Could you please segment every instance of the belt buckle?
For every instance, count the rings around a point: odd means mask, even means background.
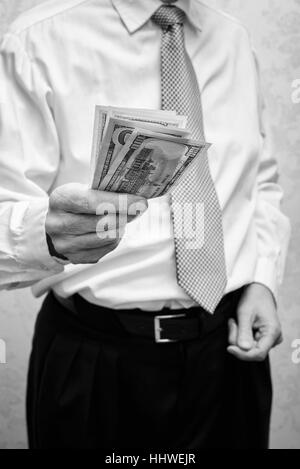
[[[164,320],[179,318],[183,318],[186,317],[186,314],[175,315],[174,313],[174,315],[162,316],[156,316],[154,319],[154,327],[155,341],[157,344],[170,343],[174,343],[178,342],[178,340],[172,339],[163,339],[162,336],[163,329],[161,326],[161,321]]]

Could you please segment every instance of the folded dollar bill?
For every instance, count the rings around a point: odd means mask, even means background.
[[[140,195],[147,198],[159,197],[170,191],[179,182],[193,162],[205,152],[206,152],[210,145],[203,141],[195,141],[189,138],[191,133],[186,129],[187,118],[168,111],[160,111],[128,109],[96,106],[92,156],[92,180],[91,187],[96,190],[108,191]]]
[[[114,118],[133,121],[133,122],[157,125],[164,127],[172,127],[185,128],[187,124],[187,118],[184,116],[179,116],[173,111],[160,111],[144,109],[133,109],[119,108],[100,106],[96,106],[95,119],[95,124],[96,128],[100,129],[99,135],[102,142],[102,140],[108,126],[109,119]]]

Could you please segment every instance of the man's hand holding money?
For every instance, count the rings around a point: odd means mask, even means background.
[[[144,198],[133,195],[120,194],[92,190],[81,184],[67,184],[55,190],[50,197],[49,209],[46,220],[46,230],[50,252],[53,256],[70,261],[74,264],[95,264],[103,257],[117,248],[123,236],[126,224],[136,218],[147,210],[148,204]]]
[[[179,116],[175,112],[126,109],[96,106],[91,170],[92,178],[90,189],[80,184],[70,184],[57,188],[50,197],[50,202],[46,222],[46,231],[49,250],[51,255],[74,264],[94,264],[117,248],[123,236],[127,223],[146,211],[148,206],[147,199],[163,196],[173,188],[196,159],[201,157],[210,145],[203,141],[194,141],[189,138],[190,132],[186,129],[187,117]]]

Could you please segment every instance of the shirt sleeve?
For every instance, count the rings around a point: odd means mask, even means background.
[[[258,248],[259,254],[254,277],[254,282],[263,284],[271,290],[276,300],[278,300],[279,287],[283,280],[291,230],[289,219],[281,212],[281,205],[283,197],[283,192],[279,182],[279,178],[278,163],[274,155],[271,139],[271,131],[264,98],[262,94],[261,89],[259,66],[256,54],[254,53],[254,59],[257,76],[259,109],[260,132],[261,142],[261,151],[257,177],[257,185],[256,189],[257,199],[255,215],[255,219],[258,239]]]
[[[59,164],[60,154],[59,143],[51,109],[52,92],[42,74],[26,53],[18,37],[7,34],[2,42],[0,50],[0,214],[0,289],[22,287],[30,285],[48,276],[61,271],[63,267],[58,261],[50,256],[46,240],[45,223],[49,200],[48,194],[55,178]]]

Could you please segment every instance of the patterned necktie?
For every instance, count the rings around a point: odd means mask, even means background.
[[[192,299],[210,313],[214,313],[216,308],[223,296],[227,281],[221,209],[219,203],[213,181],[211,176],[206,152],[194,162],[187,174],[174,189],[172,195],[172,209],[174,229],[178,283]],[[162,28],[161,67],[162,91],[162,109],[169,110],[175,110],[180,114],[188,116],[188,125],[194,139],[205,140],[202,109],[201,95],[198,82],[194,68],[185,48],[184,32],[185,14],[181,9],[170,5],[162,5],[152,17],[153,21]]]

